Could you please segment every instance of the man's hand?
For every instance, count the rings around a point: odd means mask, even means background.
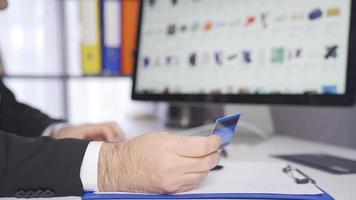
[[[81,139],[92,140],[100,141],[119,142],[123,142],[126,138],[124,133],[119,127],[116,123],[110,122],[112,123],[91,124],[87,124],[76,126],[71,126],[65,127],[61,129],[56,133],[52,137],[56,139],[71,138]]]
[[[202,137],[194,136],[179,136],[162,133],[160,134],[150,134],[141,136],[128,141],[124,143],[106,143],[101,147],[99,160],[98,179],[98,184],[99,190],[103,192],[107,191],[130,192],[153,193],[165,194],[183,192],[196,188],[207,176],[210,169],[214,168],[219,163],[219,156],[218,149],[222,140],[217,136]]]

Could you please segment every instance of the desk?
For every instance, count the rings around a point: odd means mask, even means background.
[[[356,161],[356,150],[353,150],[319,143],[311,142],[284,136],[275,136],[267,140],[263,141],[259,138],[253,135],[243,134],[238,137],[226,148],[229,155],[228,159],[240,161],[269,161],[267,162],[280,161],[269,156],[273,154],[298,153],[313,153],[317,152],[328,153],[334,155],[338,155],[346,158],[355,159]],[[348,200],[356,198],[356,175],[345,175],[339,176],[330,174],[299,165],[294,165],[304,171],[316,180],[319,186],[329,193],[337,200]],[[67,200],[79,200],[81,197],[68,197]],[[61,198],[52,198],[55,199],[63,199]]]
[[[277,159],[270,157],[270,155],[277,154],[314,153],[326,153],[356,160],[356,151],[354,150],[328,145],[320,143],[310,142],[289,137],[276,136],[268,140],[251,146],[240,145],[232,145],[227,147],[227,149],[230,154],[230,159],[234,160],[247,161],[280,161]],[[334,175],[300,165],[294,164],[292,165],[301,169],[307,174],[315,179],[320,187],[326,191],[337,200],[345,200],[356,199],[356,175]]]

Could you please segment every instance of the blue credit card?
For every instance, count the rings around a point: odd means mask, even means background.
[[[222,118],[216,120],[215,126],[212,132],[212,135],[217,135],[221,138],[222,142],[220,146],[220,150],[221,149],[228,145],[231,141],[237,129],[237,125],[240,118],[241,114],[236,114],[234,115]]]

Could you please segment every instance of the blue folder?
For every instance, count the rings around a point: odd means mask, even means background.
[[[97,194],[90,192],[85,193],[82,197],[83,200],[106,199],[106,200],[113,199],[267,199],[300,200],[335,200],[329,194],[322,190],[324,193],[317,195],[302,195],[270,194],[256,193],[252,194],[244,193],[225,193],[213,194],[215,193],[207,194],[198,194],[166,195],[162,195],[130,194],[109,194],[111,193],[103,194]]]
[[[101,33],[102,47],[102,58],[103,66],[102,73],[108,75],[119,75],[121,70],[121,48],[122,44],[121,43],[121,39],[120,35],[115,35],[116,31],[121,32],[121,25],[120,21],[121,15],[120,11],[121,9],[121,0],[112,1],[106,0],[101,1],[101,27],[102,35]],[[117,37],[119,44],[109,44],[109,39],[106,37]],[[105,12],[108,12],[107,8],[111,6],[118,6],[117,10],[113,10],[119,12],[110,12],[108,16]],[[110,20],[113,20],[114,18],[118,18],[116,26],[111,26]],[[113,30],[117,28],[118,30]]]

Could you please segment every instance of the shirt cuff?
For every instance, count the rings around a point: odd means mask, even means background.
[[[52,124],[49,126],[43,131],[41,136],[52,136],[61,129],[69,126],[69,124],[67,123],[56,123]]]
[[[80,176],[83,186],[84,191],[99,191],[98,186],[98,166],[100,149],[103,143],[104,142],[90,142],[86,150],[82,163],[80,171]]]

